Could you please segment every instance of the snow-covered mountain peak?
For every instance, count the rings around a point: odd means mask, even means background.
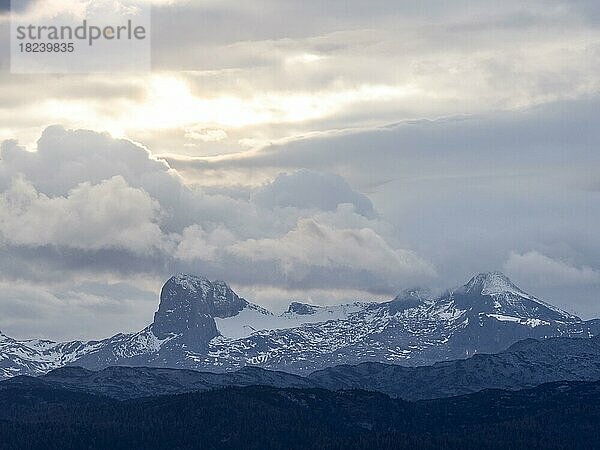
[[[499,272],[489,272],[476,275],[465,285],[451,292],[441,299],[444,301],[451,300],[457,307],[500,320],[513,321],[533,319],[544,321],[571,321],[580,319],[558,308],[548,304],[527,293],[511,282],[509,278]]]
[[[481,273],[473,277],[465,286],[465,293],[483,295],[512,294],[527,298],[531,298],[531,296],[515,285],[507,276],[500,272],[493,272]]]

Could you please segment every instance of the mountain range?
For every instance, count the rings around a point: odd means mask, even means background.
[[[358,365],[342,365],[317,371],[306,377],[248,366],[236,371],[220,373],[205,372],[183,369],[114,366],[95,371],[78,367],[67,366],[53,370],[37,378],[18,376],[0,382],[0,395],[16,383],[21,385],[30,382],[52,388],[100,395],[119,400],[206,391],[228,387],[242,387],[258,385],[279,388],[311,389],[316,388],[338,391],[358,389],[386,394],[392,397],[408,400],[424,400],[463,395],[490,389],[518,390],[537,386],[548,382],[569,381],[600,381],[600,336],[592,338],[552,338],[541,340],[528,339],[517,343],[499,354],[477,354],[467,359],[441,362],[429,366],[409,367],[377,363],[362,363]]]
[[[60,343],[44,340],[17,340],[0,333],[0,379],[20,375],[40,375],[64,366],[79,366],[88,370],[99,370],[112,366],[194,369],[215,372],[231,372],[250,366],[303,375],[335,366],[367,363],[390,364],[410,367],[468,358],[476,354],[501,352],[518,341],[529,338],[576,337],[587,339],[598,334],[600,326],[599,320],[586,321],[548,304],[521,290],[500,272],[478,274],[464,285],[435,296],[424,290],[406,290],[390,301],[381,303],[362,302],[335,306],[318,306],[293,302],[285,313],[278,316],[238,296],[226,283],[196,276],[182,274],[171,277],[161,289],[160,303],[152,324],[137,333],[119,334],[107,339],[87,342],[75,341]],[[361,365],[354,381],[360,385],[360,372],[370,377],[386,367],[374,364]],[[337,379],[333,371],[319,381]]]

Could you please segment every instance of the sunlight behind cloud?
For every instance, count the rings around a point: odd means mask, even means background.
[[[419,90],[412,86],[361,85],[355,88],[342,89],[335,91],[297,93],[293,92],[261,93],[249,98],[243,98],[232,93],[211,98],[200,98],[193,95],[185,80],[172,75],[155,75],[150,78],[147,86],[148,98],[143,102],[132,107],[126,116],[125,122],[131,128],[167,128],[187,125],[200,122],[216,126],[241,127],[269,123],[292,121],[297,122],[323,117],[353,103],[372,101],[384,101],[395,100],[419,93]]]
[[[350,106],[370,102],[392,102],[422,94],[416,86],[363,85],[335,90],[308,92],[262,92],[248,98],[235,92],[221,93],[214,97],[206,98],[195,96],[184,78],[169,74],[160,74],[141,78],[145,94],[140,101],[121,100],[108,109],[100,99],[96,102],[88,100],[48,100],[39,105],[38,115],[52,117],[54,121],[77,127],[91,127],[105,130],[116,136],[124,137],[134,130],[154,130],[185,129],[187,138],[202,138],[196,133],[189,134],[189,130],[221,130],[201,140],[211,142],[224,139],[229,129],[284,123],[300,123],[304,121],[321,119],[335,114]]]

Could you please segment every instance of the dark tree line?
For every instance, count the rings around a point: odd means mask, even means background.
[[[103,397],[40,386],[18,386],[0,391],[0,448],[5,449],[250,449],[428,449],[437,448],[460,449],[505,449],[597,448],[600,441],[600,389],[597,383],[571,383],[569,390],[553,385],[523,392],[489,391],[461,397],[414,403],[393,399],[379,393],[352,391],[339,393],[316,389],[301,390],[264,387],[230,388],[209,392],[157,397],[120,402]]]

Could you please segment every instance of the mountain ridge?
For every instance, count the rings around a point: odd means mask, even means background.
[[[414,401],[470,394],[488,389],[517,390],[532,388],[549,382],[572,381],[593,381],[600,380],[600,336],[590,338],[553,338],[538,340],[529,338],[515,343],[505,350],[496,354],[478,354],[466,359],[438,362],[430,366],[408,367],[387,364],[367,362],[352,366],[345,365],[323,369],[312,373],[307,377],[320,387],[332,390],[362,389],[382,392],[388,395]]]

